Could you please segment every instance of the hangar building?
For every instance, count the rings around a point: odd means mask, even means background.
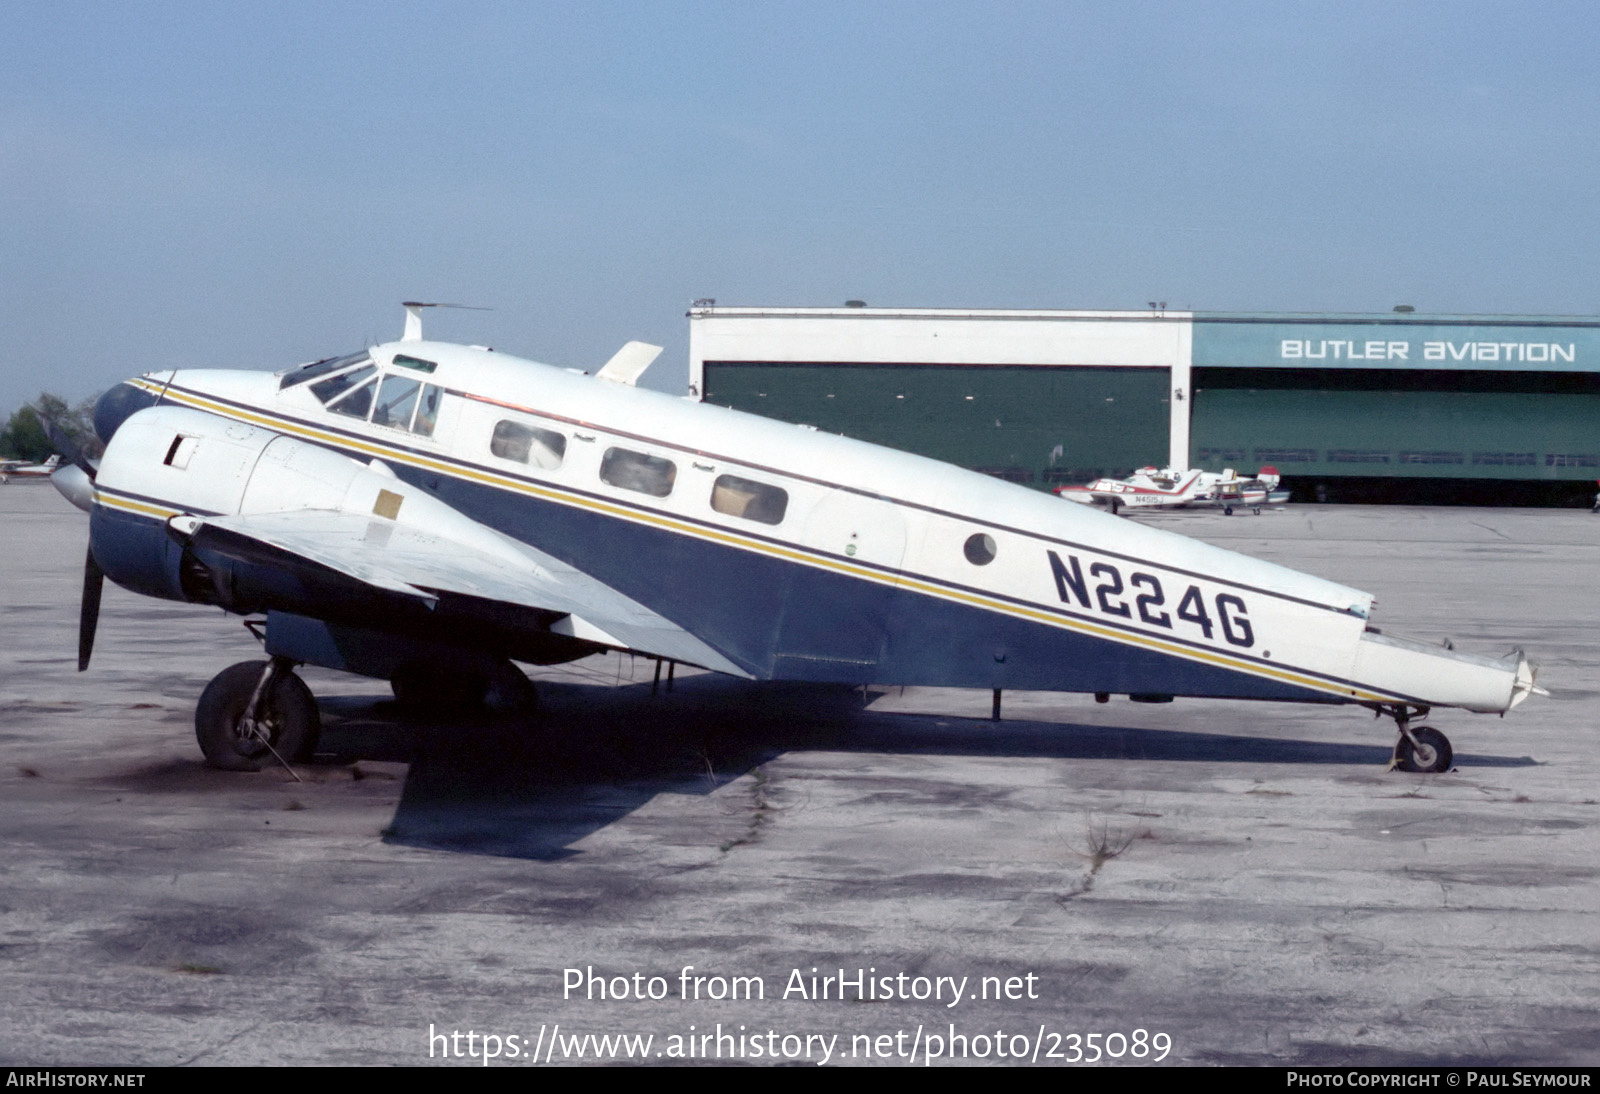
[[[1250,472],[1271,463],[1303,497],[1458,499],[1588,499],[1600,474],[1600,317],[1424,315],[1405,310],[1381,314],[1274,314],[1221,312],[727,307],[700,300],[690,310],[690,393],[711,402],[931,456],[1042,489],[1151,464]]]

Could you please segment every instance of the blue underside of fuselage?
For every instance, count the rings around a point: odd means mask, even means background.
[[[574,565],[692,632],[759,678],[807,681],[1330,701],[1326,693],[899,588],[563,504],[509,493],[468,481],[397,469],[465,514]]]
[[[653,610],[703,640],[757,678],[825,682],[1175,695],[1338,702],[1332,695],[1273,679],[855,577],[639,522],[395,463],[395,473],[472,518],[571,564]],[[123,553],[130,570],[157,562],[165,573],[164,590],[132,584],[139,592],[171,596],[178,592],[172,549],[158,523],[146,526],[152,534],[130,535],[140,520],[116,519],[117,534],[131,536]],[[105,557],[100,562],[115,581],[124,567]],[[115,549],[97,533],[95,554]]]

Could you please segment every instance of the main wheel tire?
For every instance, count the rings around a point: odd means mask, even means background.
[[[1446,736],[1429,725],[1411,728],[1409,737],[1403,735],[1399,741],[1397,753],[1399,768],[1404,771],[1437,773],[1449,771],[1453,762],[1453,750]]]
[[[261,699],[257,722],[266,728],[267,744],[254,734],[240,732],[239,724],[267,664],[262,662],[242,662],[229,667],[214,677],[200,696],[195,715],[197,739],[209,765],[224,770],[255,772],[275,762],[273,750],[286,761],[305,760],[314,751],[320,732],[320,714],[309,688],[293,672],[281,672]]]

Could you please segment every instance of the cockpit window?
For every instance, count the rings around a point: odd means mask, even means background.
[[[310,389],[315,397],[325,404],[330,403],[353,387],[365,381],[376,373],[376,367],[368,363],[365,367],[342,373],[316,383]]]
[[[425,385],[412,427],[413,432],[422,436],[432,436],[438,416],[443,389],[434,385]]]
[[[390,374],[383,379],[372,415],[372,424],[409,430],[421,385],[420,381],[402,376]]]
[[[328,409],[334,412],[365,419],[372,406],[373,398],[377,385],[375,377],[329,404]]]
[[[370,360],[369,354],[364,351],[358,353],[329,358],[285,371],[280,382],[280,390],[310,381]]]

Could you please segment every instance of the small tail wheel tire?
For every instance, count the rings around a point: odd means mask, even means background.
[[[280,672],[261,697],[256,718],[257,732],[252,732],[241,724],[246,709],[268,662],[240,662],[220,672],[205,688],[196,707],[196,737],[209,765],[226,771],[257,771],[275,763],[274,750],[285,762],[307,760],[315,749],[321,728],[320,715],[312,693],[302,680],[291,671]]]
[[[1445,734],[1429,726],[1419,726],[1410,729],[1410,736],[1402,735],[1398,743],[1397,754],[1398,766],[1403,772],[1436,773],[1449,771],[1453,762],[1453,750]]]

